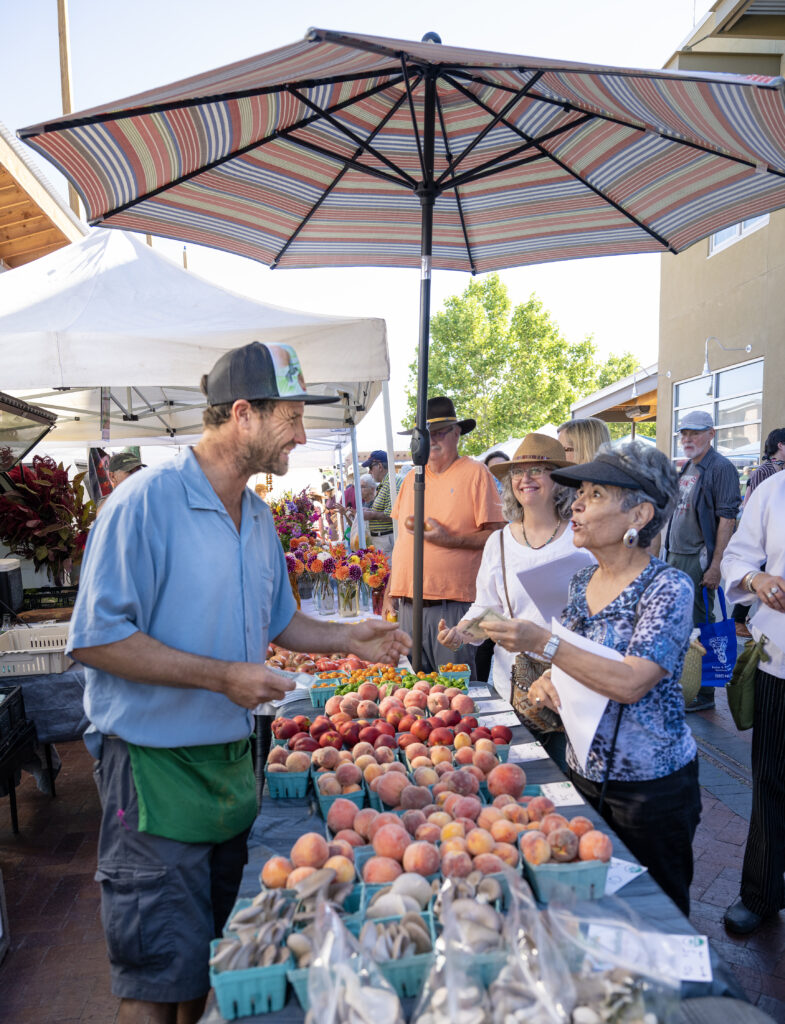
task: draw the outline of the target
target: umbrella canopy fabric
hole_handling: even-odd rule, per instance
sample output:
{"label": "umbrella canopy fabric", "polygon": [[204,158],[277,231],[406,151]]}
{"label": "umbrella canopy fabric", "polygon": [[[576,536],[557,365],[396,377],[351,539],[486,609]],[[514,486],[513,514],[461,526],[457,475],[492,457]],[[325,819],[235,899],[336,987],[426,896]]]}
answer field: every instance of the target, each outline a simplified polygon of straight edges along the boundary
{"label": "umbrella canopy fabric", "polygon": [[[422,182],[435,193],[432,267],[476,272],[551,260],[635,252],[680,251],[717,229],[785,205],[785,110],[782,78],[636,70],[548,60],[313,29],[303,41],[174,84],[20,131],[20,136],[51,160],[79,189],[92,223],[144,231],[224,249],[280,267],[357,265],[420,266]],[[433,180],[428,181],[427,123],[434,121]],[[428,81],[436,82],[429,108]]]}
{"label": "umbrella canopy fabric", "polygon": [[254,340],[291,344],[298,352],[309,389],[344,396],[342,403],[306,407],[305,429],[343,429],[351,417],[357,423],[381,392],[381,381],[390,378],[385,321],[374,318],[342,318],[295,311],[256,302],[210,283],[152,249],[139,238],[124,232],[94,231],[82,241],[0,277],[0,343],[3,387],[59,414],[52,440],[100,440],[101,388],[108,389],[110,437],[139,440],[164,435],[199,433],[204,400],[197,383],[223,352]]}

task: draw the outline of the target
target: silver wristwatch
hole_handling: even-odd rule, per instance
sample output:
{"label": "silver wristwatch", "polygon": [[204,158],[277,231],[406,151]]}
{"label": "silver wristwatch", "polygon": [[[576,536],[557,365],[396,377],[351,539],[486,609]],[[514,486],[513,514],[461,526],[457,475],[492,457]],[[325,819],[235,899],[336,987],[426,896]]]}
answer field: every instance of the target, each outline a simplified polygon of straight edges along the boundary
{"label": "silver wristwatch", "polygon": [[549,664],[553,661],[559,647],[561,638],[555,635],[551,635],[545,645],[541,656],[541,660]]}

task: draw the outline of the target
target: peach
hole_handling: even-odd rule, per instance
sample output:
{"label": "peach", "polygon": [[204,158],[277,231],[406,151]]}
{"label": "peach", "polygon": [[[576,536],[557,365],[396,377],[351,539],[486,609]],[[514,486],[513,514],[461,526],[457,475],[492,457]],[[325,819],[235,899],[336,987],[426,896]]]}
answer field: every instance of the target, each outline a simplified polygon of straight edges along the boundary
{"label": "peach", "polygon": [[301,881],[310,875],[314,874],[316,870],[315,868],[307,866],[303,866],[294,869],[287,878],[285,887],[291,889]]}
{"label": "peach", "polygon": [[376,767],[378,763],[373,755],[365,754],[358,757],[354,762],[361,772],[364,772],[367,767],[371,766]]}
{"label": "peach", "polygon": [[412,771],[419,769],[425,768],[433,770],[433,763],[429,757],[423,756],[418,756],[409,759],[409,764]]}
{"label": "peach", "polygon": [[456,752],[463,748],[472,748],[472,741],[470,735],[465,732],[460,732],[456,734],[454,745]]}
{"label": "peach", "polygon": [[489,753],[496,756],[496,744],[490,739],[482,737],[475,742],[475,751]]}
{"label": "peach", "polygon": [[485,853],[489,853],[495,844],[495,841],[492,833],[481,828],[475,828],[466,835],[467,851],[474,856]]}
{"label": "peach", "polygon": [[351,752],[356,764],[358,757],[365,755],[374,756],[374,749],[371,743],[361,741],[355,744],[352,748]]}
{"label": "peach", "polygon": [[517,867],[519,860],[519,855],[517,847],[508,843],[502,842],[497,842],[492,849],[491,853],[500,858],[504,863],[513,868]]}
{"label": "peach", "polygon": [[405,809],[420,809],[430,804],[432,798],[429,790],[425,787],[409,785],[400,793],[400,806]]}
{"label": "peach", "polygon": [[287,770],[285,764],[277,763],[269,764],[268,762],[267,769],[268,773],[286,773]]}
{"label": "peach", "polygon": [[330,717],[336,714],[340,711],[341,702],[343,698],[334,694],[333,696],[329,697],[325,705],[325,712],[328,717]]}
{"label": "peach", "polygon": [[373,884],[385,883],[393,881],[404,871],[398,861],[387,857],[373,856],[366,861],[363,867],[363,879],[366,883]]}
{"label": "peach", "polygon": [[340,753],[333,747],[325,747],[313,752],[312,759],[312,763],[314,768],[331,770],[337,767],[340,762]]}
{"label": "peach", "polygon": [[518,826],[504,817],[492,823],[490,833],[496,842],[502,842],[516,844],[519,832]]}
{"label": "peach", "polygon": [[402,792],[410,785],[406,776],[393,772],[387,772],[379,778],[376,791],[384,804],[389,807],[395,807],[399,806]]}
{"label": "peach", "polygon": [[285,765],[287,758],[289,755],[286,747],[276,746],[271,749],[268,756],[267,763],[268,766],[275,764]]}
{"label": "peach", "polygon": [[420,742],[406,744],[406,756],[410,763],[414,759],[421,756],[426,757],[432,762],[432,753],[427,746]]}
{"label": "peach", "polygon": [[434,764],[434,769],[441,780],[444,775],[451,773],[455,770],[451,760],[445,760]]}
{"label": "peach", "polygon": [[535,796],[526,804],[530,821],[540,820],[547,814],[555,811],[555,805],[549,798],[541,796]]}
{"label": "peach", "polygon": [[341,786],[357,785],[361,782],[362,774],[360,768],[353,763],[344,763],[338,765],[335,771],[335,775],[337,780]]}
{"label": "peach", "polygon": [[418,827],[414,834],[415,839],[419,841],[426,841],[434,843],[440,839],[441,833],[439,826],[426,821],[426,822]]}
{"label": "peach", "polygon": [[528,864],[536,865],[548,862],[551,858],[551,847],[545,834],[540,831],[531,831],[523,834],[520,839],[520,850],[524,859]]}
{"label": "peach", "polygon": [[404,871],[416,873],[424,876],[439,872],[441,860],[439,851],[436,846],[428,842],[418,841],[409,845],[404,851],[402,860]]}
{"label": "peach", "polygon": [[437,692],[435,693],[431,693],[427,698],[427,707],[430,713],[434,715],[441,710],[445,710],[450,706],[450,702],[444,693]]}
{"label": "peach", "polygon": [[359,810],[356,804],[349,800],[340,797],[333,801],[328,811],[327,818],[327,825],[334,834],[344,829],[351,829]]}
{"label": "peach", "polygon": [[349,784],[341,787],[341,793],[345,795],[350,793],[361,792],[363,788],[358,784]]}
{"label": "peach", "polygon": [[452,805],[451,812],[455,818],[467,818],[476,821],[482,810],[483,806],[479,798],[475,796],[462,796]]}
{"label": "peach", "polygon": [[465,852],[467,849],[466,838],[459,836],[455,836],[446,840],[442,840],[440,850],[442,856],[449,851],[460,852]]}
{"label": "peach", "polygon": [[330,857],[339,856],[347,858],[354,863],[354,847],[350,842],[345,839],[335,839],[328,842],[328,849]]}
{"label": "peach", "polygon": [[481,750],[475,749],[472,759],[472,763],[482,771],[486,776],[500,763],[494,754]]}
{"label": "peach", "polygon": [[260,878],[262,884],[268,888],[285,888],[287,880],[293,869],[293,864],[289,859],[282,856],[273,856],[267,860],[262,870]]}
{"label": "peach", "polygon": [[447,746],[437,745],[430,748],[430,759],[434,765],[444,762],[452,763],[452,752]]}
{"label": "peach", "polygon": [[336,796],[341,794],[341,787],[334,774],[329,772],[324,772],[317,778],[317,784],[320,794],[324,796]]}
{"label": "peach", "polygon": [[407,809],[401,816],[400,820],[402,825],[408,831],[410,835],[414,836],[418,827],[426,822],[426,815],[419,809]]}
{"label": "peach", "polygon": [[379,812],[372,808],[364,808],[357,811],[352,828],[365,840],[370,841],[370,828],[375,819],[379,816]]}
{"label": "peach", "polygon": [[[458,748],[456,751],[454,759],[457,765],[465,766],[473,763],[474,751],[472,747],[464,744],[463,746]],[[464,734],[459,734],[459,736],[466,735]]]}
{"label": "peach", "polygon": [[[384,770],[390,772],[396,772],[405,776],[408,773],[406,768],[401,762],[394,760],[387,765],[386,765]],[[394,759],[394,752],[392,752]]]}
{"label": "peach", "polygon": [[489,792],[493,797],[504,793],[508,794],[516,798],[522,795],[526,784],[526,776],[524,770],[517,764],[509,762],[500,764],[493,769],[488,776],[487,783]]}
{"label": "peach", "polygon": [[562,815],[556,812],[552,812],[545,815],[541,820],[541,831],[547,835],[551,832],[557,829],[567,828],[568,824],[567,819]]}
{"label": "peach", "polygon": [[455,817],[454,807],[462,798],[460,794],[446,790],[440,795],[441,801],[441,805],[444,811],[454,817]]}
{"label": "peach", "polygon": [[486,806],[482,808],[476,820],[478,826],[488,830],[494,822],[501,819],[503,815],[501,811],[495,807],[491,806]]}
{"label": "peach", "polygon": [[502,793],[495,797],[492,802],[492,806],[502,808],[507,805],[516,803],[515,799],[508,794]]}
{"label": "peach", "polygon": [[335,881],[345,883],[354,881],[355,877],[355,871],[353,862],[347,858],[341,855],[336,855],[331,857],[325,862],[324,867],[335,871]]}
{"label": "peach", "polygon": [[446,877],[465,877],[471,873],[472,869],[472,860],[468,853],[461,851],[448,851],[441,857],[441,868],[442,874]]}
{"label": "peach", "polygon": [[362,700],[357,707],[357,717],[371,719],[376,718],[379,713],[379,707],[374,701],[368,700]]}
{"label": "peach", "polygon": [[414,771],[413,776],[415,783],[419,786],[428,786],[435,785],[438,781],[439,777],[435,770],[431,767],[423,766]]}
{"label": "peach", "polygon": [[455,822],[462,824],[467,835],[471,831],[477,827],[476,822],[472,819],[467,817],[457,816],[454,819]]}
{"label": "peach", "polygon": [[452,821],[451,815],[444,811],[437,811],[428,816],[427,821],[439,827],[440,829]]}
{"label": "peach", "polygon": [[549,842],[551,846],[551,859],[558,862],[568,862],[574,860],[577,856],[579,844],[579,837],[567,827],[554,829],[547,833]]}
{"label": "peach", "polygon": [[465,826],[459,822],[451,821],[442,827],[440,838],[443,840],[447,840],[456,837],[464,837],[466,833]]}
{"label": "peach", "polygon": [[594,829],[579,837],[579,851],[578,855],[580,860],[598,860],[606,862],[610,860],[612,853],[612,841],[608,835],[598,830]]}
{"label": "peach", "polygon": [[295,867],[309,866],[315,868],[321,868],[329,856],[329,852],[326,840],[319,833],[309,832],[300,836],[291,849],[290,858]]}
{"label": "peach", "polygon": [[361,701],[377,701],[379,697],[379,691],[377,686],[371,682],[364,682],[359,687],[357,691],[357,695]]}
{"label": "peach", "polygon": [[[475,711],[474,700],[466,694],[459,692],[459,694],[451,699],[450,704],[451,709],[458,712],[461,717],[472,714]],[[445,696],[448,695],[446,691]]]}
{"label": "peach", "polygon": [[375,750],[375,757],[378,764],[385,765],[395,763],[395,751],[388,745],[380,745]]}
{"label": "peach", "polygon": [[379,778],[383,773],[383,767],[374,760],[374,762],[368,765],[363,769],[362,773],[366,783],[370,784],[375,779]]}
{"label": "peach", "polygon": [[579,837],[588,832],[594,830],[594,824],[585,816],[578,815],[569,820],[567,827]]}
{"label": "peach", "polygon": [[529,815],[527,809],[522,805],[513,802],[505,805],[501,808],[502,816],[509,821],[518,824],[526,824],[529,820]]}
{"label": "peach", "polygon": [[506,864],[497,856],[491,852],[487,852],[476,855],[473,859],[473,869],[479,871],[484,874],[498,873],[504,870]]}
{"label": "peach", "polygon": [[365,845],[365,839],[355,829],[344,829],[335,834],[334,841],[342,840],[354,847]]}
{"label": "peach", "polygon": [[477,794],[479,790],[479,783],[476,777],[466,770],[460,769],[447,776],[446,781],[448,789],[463,796]]}
{"label": "peach", "polygon": [[286,763],[286,770],[289,772],[306,772],[310,767],[311,759],[309,753],[302,751],[294,751],[287,756]]}
{"label": "peach", "polygon": [[394,812],[377,812],[376,816],[373,820],[368,828],[368,837],[371,844],[377,831],[382,827],[389,824],[400,826],[401,820]]}

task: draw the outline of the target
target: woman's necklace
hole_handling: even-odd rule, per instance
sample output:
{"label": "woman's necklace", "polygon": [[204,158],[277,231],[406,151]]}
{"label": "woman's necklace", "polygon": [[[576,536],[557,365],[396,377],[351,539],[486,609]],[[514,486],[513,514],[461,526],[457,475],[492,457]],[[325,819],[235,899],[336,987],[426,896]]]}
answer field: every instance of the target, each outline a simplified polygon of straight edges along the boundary
{"label": "woman's necklace", "polygon": [[534,550],[539,550],[551,543],[554,539],[562,523],[561,521],[557,521],[557,524],[551,536],[542,544],[538,546],[532,545],[528,540],[523,519],[521,519],[521,527],[522,533],[526,546]]}

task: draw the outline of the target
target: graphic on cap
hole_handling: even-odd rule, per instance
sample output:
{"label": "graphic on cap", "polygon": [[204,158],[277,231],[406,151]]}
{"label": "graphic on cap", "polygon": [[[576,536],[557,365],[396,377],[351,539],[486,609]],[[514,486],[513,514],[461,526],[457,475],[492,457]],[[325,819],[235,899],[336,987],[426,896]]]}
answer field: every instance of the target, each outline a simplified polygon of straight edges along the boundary
{"label": "graphic on cap", "polygon": [[268,346],[273,362],[279,398],[299,395],[305,392],[306,386],[298,356],[292,347],[287,345],[276,344]]}

